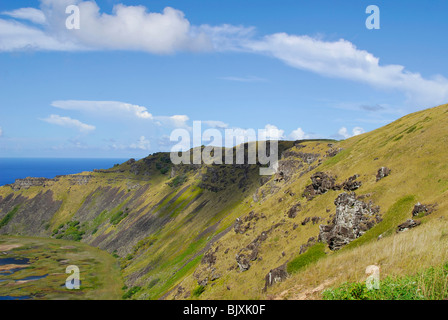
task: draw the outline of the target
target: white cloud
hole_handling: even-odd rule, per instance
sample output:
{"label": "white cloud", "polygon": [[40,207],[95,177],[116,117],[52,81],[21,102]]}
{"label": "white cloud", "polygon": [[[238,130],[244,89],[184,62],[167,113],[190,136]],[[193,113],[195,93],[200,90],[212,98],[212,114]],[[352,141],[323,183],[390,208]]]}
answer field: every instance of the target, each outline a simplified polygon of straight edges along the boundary
{"label": "white cloud", "polygon": [[296,130],[292,131],[289,137],[294,140],[300,140],[309,139],[309,135],[304,132],[302,128],[297,128]]}
{"label": "white cloud", "polygon": [[45,15],[41,10],[33,8],[27,7],[29,8],[21,8],[16,10],[10,11],[6,11],[1,13],[2,15],[6,15],[16,19],[28,20],[34,23],[39,24],[46,24],[47,21]]}
{"label": "white cloud", "polygon": [[154,119],[159,126],[173,127],[176,128],[189,128],[187,124],[188,120],[189,122],[189,117],[185,115],[175,115],[171,116],[155,116]]}
{"label": "white cloud", "polygon": [[439,75],[427,80],[418,73],[407,72],[402,65],[379,65],[379,58],[366,51],[358,49],[351,42],[342,39],[334,42],[324,41],[307,36],[289,35],[285,33],[278,33],[269,35],[258,41],[250,41],[245,44],[246,48],[252,52],[266,54],[281,60],[292,67],[310,71],[326,76],[351,80],[366,83],[372,86],[384,89],[395,89],[405,93],[408,99],[414,103],[426,106],[431,106],[443,103],[448,100],[448,79]]}
{"label": "white cloud", "polygon": [[353,129],[353,136],[355,136],[365,133],[365,130],[361,127],[356,127],[354,128]]}
{"label": "white cloud", "polygon": [[228,128],[228,124],[223,122],[224,121],[209,120],[207,121],[203,121],[201,122],[212,128],[221,129],[223,129]]}
{"label": "white cloud", "polygon": [[68,41],[59,40],[47,34],[42,30],[37,28],[28,26],[20,22],[0,19],[0,51],[32,50],[66,51],[72,51],[81,49],[81,47]]}
{"label": "white cloud", "polygon": [[[448,100],[448,79],[440,75],[425,78],[421,74],[406,70],[404,66],[396,64],[380,65],[380,60],[371,53],[357,48],[352,42],[343,39],[336,41],[326,41],[305,35],[292,35],[284,33],[271,34],[259,39],[255,39],[255,29],[251,27],[237,26],[226,24],[215,26],[205,25],[193,26],[185,17],[183,12],[167,6],[162,12],[149,12],[145,6],[127,6],[119,3],[113,7],[112,13],[103,13],[95,1],[67,0],[41,0],[41,10],[30,8],[24,8],[2,13],[8,16],[8,20],[0,19],[0,51],[31,50],[71,51],[78,50],[123,50],[142,51],[158,54],[169,54],[180,51],[241,51],[256,54],[265,54],[276,58],[295,68],[310,71],[325,76],[365,83],[373,87],[388,90],[395,90],[403,93],[412,107],[428,107],[444,103]],[[80,30],[66,30],[65,25],[66,16],[65,9],[68,4],[76,4],[80,7],[81,26]],[[243,82],[263,81],[255,77],[226,77],[222,79]],[[11,19],[25,19],[39,24],[33,26]]]}
{"label": "white cloud", "polygon": [[[215,26],[206,25],[192,26],[182,11],[169,7],[164,8],[162,12],[149,12],[145,6],[127,6],[123,4],[114,5],[111,14],[102,12],[95,1],[65,0],[41,0],[41,10],[33,8],[22,8],[2,13],[12,18],[32,21],[40,26],[29,26],[18,21],[0,19],[0,51],[22,50],[29,48],[36,50],[121,50],[144,51],[157,54],[169,54],[179,51],[212,51],[241,50],[241,42],[250,38],[254,32],[254,28],[226,24]],[[65,25],[68,17],[65,11],[67,6],[74,4],[78,6],[80,13],[80,30],[68,30]]]}
{"label": "white cloud", "polygon": [[353,128],[352,133],[352,134],[349,133],[347,128],[345,127],[341,127],[338,132],[337,136],[343,138],[343,139],[347,139],[354,136],[359,135],[364,133],[365,131],[363,128],[359,127],[357,127]]}
{"label": "white cloud", "polygon": [[141,136],[137,143],[134,143],[130,145],[130,148],[133,149],[137,149],[146,151],[150,149],[150,141],[145,138],[145,136]]}
{"label": "white cloud", "polygon": [[279,140],[284,139],[284,130],[282,130],[275,126],[276,125],[267,124],[264,129],[266,133],[266,139],[269,140]]}
{"label": "white cloud", "polygon": [[62,117],[58,115],[51,115],[47,118],[43,119],[40,119],[49,123],[65,127],[74,128],[84,133],[88,133],[96,129],[95,126],[89,125],[81,122],[81,121],[67,117]]}
{"label": "white cloud", "polygon": [[0,138],[3,134],[3,131],[1,126],[0,129]]}
{"label": "white cloud", "polygon": [[149,113],[146,107],[131,104],[117,101],[93,101],[71,100],[65,100],[63,101],[56,101],[52,102],[52,106],[60,109],[69,110],[74,110],[81,111],[89,113],[94,113],[98,114],[102,116],[112,116],[116,117],[129,116],[135,117],[141,119],[153,119],[153,115]]}

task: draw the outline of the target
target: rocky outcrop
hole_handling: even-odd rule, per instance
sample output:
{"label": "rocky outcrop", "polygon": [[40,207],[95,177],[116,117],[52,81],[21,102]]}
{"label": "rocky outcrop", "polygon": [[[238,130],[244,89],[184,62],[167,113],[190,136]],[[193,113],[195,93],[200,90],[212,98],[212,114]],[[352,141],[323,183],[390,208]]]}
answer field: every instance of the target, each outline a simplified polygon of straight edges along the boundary
{"label": "rocky outcrop", "polygon": [[376,180],[377,182],[387,176],[390,175],[391,171],[389,168],[385,167],[381,167],[378,171],[376,176]]}
{"label": "rocky outcrop", "polygon": [[333,157],[335,156],[343,150],[342,148],[334,148],[332,145],[329,150],[326,151],[326,156],[329,157]]}
{"label": "rocky outcrop", "polygon": [[330,225],[320,225],[319,241],[322,242],[327,243],[331,250],[338,250],[352,241],[360,237],[368,230],[381,221],[381,219],[378,206],[374,206],[372,202],[366,203],[359,199],[354,192],[350,193],[343,193],[338,196],[334,203],[336,206],[336,213]]}
{"label": "rocky outcrop", "polygon": [[15,191],[17,191],[23,189],[27,189],[31,187],[45,187],[52,184],[53,182],[57,182],[58,180],[57,178],[53,179],[41,178],[35,178],[27,177],[29,178],[21,179],[16,179],[14,184],[8,185]]}
{"label": "rocky outcrop", "polygon": [[312,200],[315,196],[323,194],[331,190],[337,190],[354,191],[362,186],[362,182],[357,180],[359,177],[358,173],[350,177],[341,184],[336,184],[336,177],[334,177],[329,174],[322,172],[318,172],[311,176],[312,184],[307,186],[303,192],[302,196],[307,198],[307,200]]}
{"label": "rocky outcrop", "polygon": [[251,228],[251,223],[252,221],[252,226],[254,226],[256,222],[260,219],[260,215],[259,214],[254,212],[255,211],[251,211],[249,214],[242,218],[237,218],[234,225],[234,229],[235,233],[244,234],[247,230]]}
{"label": "rocky outcrop", "polygon": [[360,176],[357,174],[355,174],[342,183],[341,187],[343,190],[350,191],[354,191],[361,187],[362,183],[361,181],[357,181],[357,178]]}
{"label": "rocky outcrop", "polygon": [[307,200],[312,200],[315,196],[323,194],[335,188],[336,184],[336,178],[323,172],[317,172],[311,176],[312,184],[307,186],[303,192],[302,196],[307,198]]}
{"label": "rocky outcrop", "polygon": [[281,266],[271,270],[269,272],[265,277],[265,287],[263,288],[263,292],[266,292],[268,288],[277,283],[284,281],[288,276],[288,274],[286,264],[281,265]]}
{"label": "rocky outcrop", "polygon": [[404,232],[412,228],[416,227],[421,224],[421,222],[417,220],[410,219],[405,222],[397,226],[397,232]]}

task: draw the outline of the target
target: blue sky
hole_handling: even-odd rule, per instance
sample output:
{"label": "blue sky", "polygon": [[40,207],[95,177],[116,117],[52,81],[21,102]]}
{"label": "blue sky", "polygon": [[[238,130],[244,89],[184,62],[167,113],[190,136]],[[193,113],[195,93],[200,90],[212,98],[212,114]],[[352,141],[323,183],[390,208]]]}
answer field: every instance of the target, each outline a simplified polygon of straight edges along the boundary
{"label": "blue sky", "polygon": [[[446,62],[448,21],[448,1],[427,1],[268,1],[238,0],[120,1],[42,0],[38,1],[1,1],[0,6],[0,157],[143,157],[156,151],[170,151],[169,135],[176,128],[191,128],[193,121],[205,121],[204,127],[255,129],[277,127],[284,139],[311,138],[344,138],[380,127],[408,113],[448,102],[448,66]],[[72,3],[79,6],[81,21],[79,30],[67,30],[65,8]],[[380,8],[380,30],[367,30],[365,8],[372,3]]]}

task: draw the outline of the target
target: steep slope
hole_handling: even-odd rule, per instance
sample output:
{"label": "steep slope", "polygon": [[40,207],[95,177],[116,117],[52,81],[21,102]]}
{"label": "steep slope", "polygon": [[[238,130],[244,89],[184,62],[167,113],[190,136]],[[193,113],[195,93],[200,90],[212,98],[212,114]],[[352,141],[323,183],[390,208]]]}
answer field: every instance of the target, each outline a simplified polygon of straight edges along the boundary
{"label": "steep slope", "polygon": [[[381,266],[381,275],[415,273],[419,268],[447,261],[448,227],[444,214],[447,204],[448,176],[444,144],[448,138],[448,104],[406,116],[380,129],[343,141],[301,141],[280,143],[281,158],[278,173],[271,177],[259,177],[257,165],[206,165],[172,166],[166,153],[157,153],[139,161],[131,160],[114,168],[53,179],[27,179],[0,188],[0,234],[49,237],[82,241],[120,256],[125,283],[130,289],[126,297],[139,299],[227,299],[316,298],[324,288],[348,281],[363,281],[367,265],[375,264]],[[404,233],[396,233],[397,227],[409,219],[418,220],[421,224]],[[417,212],[417,218],[411,213],[418,202],[427,205],[428,212]]]}

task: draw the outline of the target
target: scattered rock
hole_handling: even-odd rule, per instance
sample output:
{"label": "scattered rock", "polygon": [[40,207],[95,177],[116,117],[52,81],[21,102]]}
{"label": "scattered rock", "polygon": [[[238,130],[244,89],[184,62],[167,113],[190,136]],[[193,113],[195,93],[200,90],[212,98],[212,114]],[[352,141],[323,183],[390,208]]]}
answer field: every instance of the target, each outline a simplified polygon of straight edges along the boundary
{"label": "scattered rock", "polygon": [[311,219],[310,217],[306,217],[301,223],[301,225],[305,226]]}
{"label": "scattered rock", "polygon": [[360,175],[356,174],[347,179],[347,180],[343,182],[341,186],[342,188],[343,189],[347,191],[354,191],[361,187],[362,183],[361,181],[356,181],[356,180],[359,176]]}
{"label": "scattered rock", "polygon": [[405,222],[401,224],[397,227],[397,232],[403,232],[415,227],[421,224],[421,222],[417,220],[410,219]]}
{"label": "scattered rock", "polygon": [[315,243],[316,245],[316,238],[314,237],[310,237],[312,238],[309,238],[306,244],[301,245],[299,252],[299,254],[302,254],[306,252],[308,248],[314,245]]}
{"label": "scattered rock", "polygon": [[291,218],[295,218],[297,214],[301,209],[301,204],[300,202],[296,204],[289,209],[288,213],[288,217]]}
{"label": "scattered rock", "polygon": [[385,167],[381,167],[378,171],[376,176],[376,180],[377,182],[387,176],[390,175],[391,171],[389,168]]}

